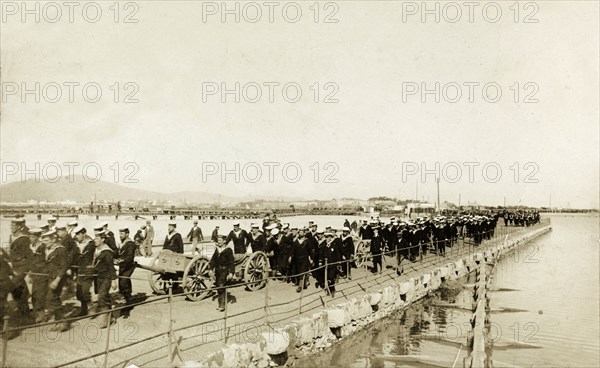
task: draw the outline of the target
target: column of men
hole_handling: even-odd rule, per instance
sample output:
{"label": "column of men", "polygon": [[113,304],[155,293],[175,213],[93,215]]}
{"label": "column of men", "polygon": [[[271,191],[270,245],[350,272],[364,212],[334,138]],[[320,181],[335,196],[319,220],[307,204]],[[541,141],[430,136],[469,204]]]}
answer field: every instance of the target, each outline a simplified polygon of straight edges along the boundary
{"label": "column of men", "polygon": [[507,211],[505,210],[502,215],[504,222],[505,226],[530,226],[535,224],[540,221],[540,214],[536,211],[520,211],[522,210],[514,211]]}
{"label": "column of men", "polygon": [[[129,237],[129,229],[123,228],[118,231],[122,247],[117,247],[114,235],[106,222],[94,228],[93,238],[87,235],[87,230],[73,221],[65,225],[56,225],[56,218],[50,218],[47,225],[37,228],[27,229],[24,219],[20,218],[11,221],[11,232],[8,251],[0,251],[0,261],[2,268],[0,275],[0,316],[10,313],[6,307],[10,294],[16,306],[16,325],[56,321],[50,330],[61,331],[69,330],[69,324],[64,321],[65,313],[62,306],[61,298],[69,298],[69,289],[74,289],[76,297],[80,302],[79,317],[91,314],[90,306],[92,286],[98,299],[96,312],[100,313],[111,308],[110,290],[119,287],[119,291],[125,299],[127,306],[133,303],[130,277],[135,268],[134,259],[136,245]],[[110,322],[106,314],[99,314],[98,321],[100,327],[106,327]],[[119,274],[120,278],[118,284],[115,265],[119,265]],[[130,308],[125,308],[123,312],[124,318],[128,316]],[[31,295],[33,310],[30,310],[28,300]]]}
{"label": "column of men", "polygon": [[[298,293],[308,287],[310,273],[316,280],[315,287],[324,289],[327,293],[333,296],[335,292],[335,283],[338,276],[351,278],[351,261],[354,255],[354,246],[349,227],[343,227],[339,229],[329,227],[321,229],[312,221],[305,227],[300,228],[276,221],[265,221],[262,226],[262,231],[260,224],[252,224],[250,232],[240,228],[240,222],[235,222],[232,229],[227,236],[212,234],[217,240],[224,248],[231,243],[234,262],[242,259],[252,252],[261,251],[265,253],[269,259],[270,275],[278,279],[282,282],[293,283]],[[220,259],[217,255],[213,261],[216,267]],[[228,267],[228,261],[224,260],[224,265]],[[219,285],[223,284],[223,276]]]}
{"label": "column of men", "polygon": [[402,274],[401,261],[405,259],[414,262],[430,251],[434,251],[438,256],[446,256],[446,248],[451,247],[457,242],[458,238],[464,236],[473,238],[474,245],[478,246],[483,241],[493,237],[499,214],[482,215],[464,214],[465,215],[450,217],[440,216],[432,218],[418,218],[413,221],[398,221],[392,217],[387,225],[377,218],[369,220],[365,219],[358,229],[358,234],[361,239],[370,241],[370,250],[373,262],[372,272],[379,272],[382,268],[382,254],[388,253],[397,257],[397,273]]}

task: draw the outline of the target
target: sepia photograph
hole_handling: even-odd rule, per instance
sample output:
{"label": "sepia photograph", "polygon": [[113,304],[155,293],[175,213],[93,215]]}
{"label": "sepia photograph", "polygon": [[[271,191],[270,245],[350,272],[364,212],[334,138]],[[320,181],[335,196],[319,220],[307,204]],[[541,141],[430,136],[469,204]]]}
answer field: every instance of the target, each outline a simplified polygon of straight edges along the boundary
{"label": "sepia photograph", "polygon": [[92,1],[0,0],[0,368],[92,367],[107,368],[265,368],[269,367],[400,368],[600,367],[600,0],[496,0],[492,1],[404,0],[98,0]]}

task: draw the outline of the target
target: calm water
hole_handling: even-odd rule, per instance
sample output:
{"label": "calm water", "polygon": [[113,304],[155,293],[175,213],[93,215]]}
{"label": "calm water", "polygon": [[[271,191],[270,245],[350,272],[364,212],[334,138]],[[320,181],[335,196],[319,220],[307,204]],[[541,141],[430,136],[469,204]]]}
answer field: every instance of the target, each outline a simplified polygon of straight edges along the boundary
{"label": "calm water", "polygon": [[[491,293],[493,353],[494,366],[549,367],[600,367],[599,270],[599,216],[552,216],[553,230],[499,263],[495,268],[494,289],[512,289]],[[457,354],[456,367],[462,367],[470,312],[460,308],[438,306],[442,302],[455,302],[457,306],[469,307],[471,302],[469,292],[463,291],[449,300],[448,295],[439,295],[427,299],[376,324],[371,328],[341,342],[323,353],[301,361],[301,366],[368,367],[448,367],[453,365]]]}

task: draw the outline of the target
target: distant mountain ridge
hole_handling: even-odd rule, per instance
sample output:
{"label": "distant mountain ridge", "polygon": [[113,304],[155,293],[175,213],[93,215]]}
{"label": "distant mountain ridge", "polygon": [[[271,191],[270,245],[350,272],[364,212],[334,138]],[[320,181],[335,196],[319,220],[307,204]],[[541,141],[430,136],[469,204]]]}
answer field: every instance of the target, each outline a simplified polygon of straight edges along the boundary
{"label": "distant mountain ridge", "polygon": [[[54,183],[42,180],[38,182],[32,180],[12,182],[0,185],[0,202],[15,203],[21,203],[33,200],[37,201],[58,202],[70,200],[80,203],[88,203],[93,200],[110,202],[123,201],[154,201],[180,203],[210,203],[251,201],[258,198],[268,199],[259,196],[255,198],[247,197],[235,197],[200,191],[187,191],[171,193],[164,193],[133,188],[104,181],[93,183],[86,180],[82,176],[64,177]],[[285,200],[296,200],[291,198],[281,198]]]}

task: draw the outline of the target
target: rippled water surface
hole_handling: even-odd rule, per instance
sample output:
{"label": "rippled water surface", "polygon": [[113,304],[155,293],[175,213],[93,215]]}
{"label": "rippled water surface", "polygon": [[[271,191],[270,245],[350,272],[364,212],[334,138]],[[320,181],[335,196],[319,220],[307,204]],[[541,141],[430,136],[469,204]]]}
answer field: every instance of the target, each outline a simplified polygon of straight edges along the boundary
{"label": "rippled water surface", "polygon": [[[552,219],[553,230],[525,246],[496,265],[491,298],[491,336],[495,342],[492,355],[495,367],[508,366],[533,367],[600,367],[599,246],[599,216],[572,216],[554,215]],[[428,298],[341,342],[324,352],[301,361],[300,366],[369,367],[452,367],[462,367],[469,322],[471,298],[467,290],[455,296],[439,295]],[[440,306],[449,302],[456,303],[453,307]],[[463,282],[473,283],[472,279]]]}

